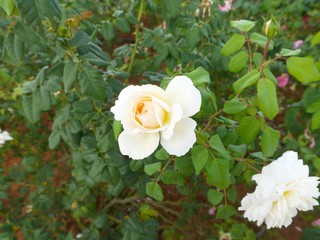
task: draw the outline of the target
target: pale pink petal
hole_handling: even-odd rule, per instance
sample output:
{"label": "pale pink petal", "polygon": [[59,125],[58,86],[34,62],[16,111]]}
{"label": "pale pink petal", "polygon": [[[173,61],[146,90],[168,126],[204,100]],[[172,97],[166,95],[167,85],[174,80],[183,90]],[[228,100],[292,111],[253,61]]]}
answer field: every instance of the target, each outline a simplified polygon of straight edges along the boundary
{"label": "pale pink petal", "polygon": [[170,82],[167,87],[165,91],[166,92],[168,101],[170,101],[173,106],[174,103],[178,103],[181,105],[183,112],[183,117],[187,117],[191,116],[195,114],[200,110],[201,104],[201,95],[199,91],[193,84],[193,83],[190,78],[189,78],[185,76],[175,76]]}
{"label": "pale pink petal", "polygon": [[123,131],[119,136],[118,140],[120,151],[123,155],[126,155],[135,160],[140,160],[145,158],[149,156],[155,151],[159,144],[159,140],[160,138],[159,133],[146,133],[140,132],[142,133],[131,134],[126,131]]}
{"label": "pale pink petal", "polygon": [[224,4],[223,6],[219,4],[218,5],[219,10],[222,12],[229,12],[232,8],[232,0],[226,0],[225,2],[224,0]]}
{"label": "pale pink petal", "polygon": [[161,144],[168,153],[172,155],[181,156],[185,155],[193,145],[196,141],[196,135],[194,131],[196,126],[196,122],[192,119],[188,118],[184,119],[183,119],[177,123],[176,124],[173,133],[172,137],[168,140],[167,140],[162,137],[161,140]]}
{"label": "pale pink petal", "polygon": [[285,73],[281,74],[281,75],[277,77],[278,83],[278,87],[284,87],[288,84],[289,80],[289,75],[286,73]]}
{"label": "pale pink petal", "polygon": [[304,41],[302,40],[298,40],[296,41],[295,41],[293,45],[293,49],[297,49],[301,46],[303,45]]}

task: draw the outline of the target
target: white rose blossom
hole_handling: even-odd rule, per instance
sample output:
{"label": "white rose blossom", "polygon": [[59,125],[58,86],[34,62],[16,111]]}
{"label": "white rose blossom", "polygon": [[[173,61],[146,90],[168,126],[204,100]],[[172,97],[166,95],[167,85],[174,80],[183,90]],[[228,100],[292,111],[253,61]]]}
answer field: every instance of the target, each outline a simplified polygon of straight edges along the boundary
{"label": "white rose blossom", "polygon": [[13,139],[9,134],[7,131],[3,131],[3,133],[0,128],[0,145],[4,144],[6,140],[7,141],[13,140]]}
{"label": "white rose blossom", "polygon": [[196,137],[195,133],[196,123],[190,116],[194,115],[200,110],[201,102],[201,96],[199,90],[194,86],[192,80],[185,76],[176,76],[170,82],[165,90],[155,85],[150,84],[139,86],[132,85],[125,88],[120,92],[119,96],[111,110],[114,114],[114,118],[122,123],[124,130],[119,136],[118,141],[120,150],[123,155],[127,155],[132,159],[137,160],[145,158],[152,154],[157,148],[160,142],[163,148],[170,154],[180,156],[186,154],[196,141]]}
{"label": "white rose blossom", "polygon": [[288,227],[291,223],[293,217],[297,215],[298,211],[307,211],[312,209],[320,203],[316,200],[320,194],[318,187],[319,177],[309,177],[309,169],[307,165],[303,165],[303,160],[298,159],[297,153],[293,151],[287,151],[279,158],[263,168],[261,174],[257,174],[253,176],[253,179],[257,184],[255,191],[246,195],[242,200],[239,210],[245,211],[244,216],[251,221],[257,221],[257,225],[260,226],[264,221],[266,224],[268,229],[276,227],[280,228],[283,226]]}

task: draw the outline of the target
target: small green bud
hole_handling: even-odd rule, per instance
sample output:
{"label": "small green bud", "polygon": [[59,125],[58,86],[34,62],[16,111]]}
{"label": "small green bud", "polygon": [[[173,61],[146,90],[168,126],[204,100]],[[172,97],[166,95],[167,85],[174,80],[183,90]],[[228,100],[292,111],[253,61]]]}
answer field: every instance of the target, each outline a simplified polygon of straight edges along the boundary
{"label": "small green bud", "polygon": [[277,35],[280,30],[280,25],[278,21],[272,16],[270,20],[265,22],[263,26],[263,33],[270,39],[271,39]]}

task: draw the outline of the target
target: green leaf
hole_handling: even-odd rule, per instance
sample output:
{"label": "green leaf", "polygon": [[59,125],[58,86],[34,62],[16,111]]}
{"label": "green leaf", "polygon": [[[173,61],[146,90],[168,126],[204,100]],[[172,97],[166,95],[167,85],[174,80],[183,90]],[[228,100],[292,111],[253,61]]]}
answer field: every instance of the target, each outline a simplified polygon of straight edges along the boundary
{"label": "green leaf", "polygon": [[216,219],[225,219],[229,218],[233,215],[237,213],[237,211],[233,206],[229,205],[224,205],[219,208],[218,209],[216,216]]}
{"label": "green leaf", "polygon": [[33,111],[32,96],[22,95],[22,106],[25,117],[32,123],[38,122],[37,121],[37,119],[34,119]]}
{"label": "green leaf", "polygon": [[71,62],[67,62],[64,67],[63,75],[63,79],[65,92],[69,91],[72,87],[76,79],[77,73],[77,63]]}
{"label": "green leaf", "polygon": [[243,51],[241,51],[231,58],[231,59],[228,66],[229,70],[234,73],[237,72],[241,71],[245,66],[246,68],[249,58],[249,54],[247,52]]}
{"label": "green leaf", "polygon": [[292,50],[284,48],[282,50],[281,48],[280,55],[283,56],[295,56],[300,54],[301,53],[301,49]]}
{"label": "green leaf", "polygon": [[[56,0],[39,1],[33,0],[15,0],[16,6],[20,14],[22,21],[26,28],[30,28],[30,30],[35,32],[41,37],[45,37],[45,33],[47,28],[46,24],[44,20],[48,18],[54,21],[50,21],[51,25],[52,24],[56,23],[61,20],[61,12],[58,4]],[[56,28],[59,24],[54,24]]]}
{"label": "green leaf", "polygon": [[223,193],[220,193],[222,192],[216,190],[210,189],[208,192],[208,193],[207,197],[210,203],[214,205],[218,205],[221,201],[223,198]]}
{"label": "green leaf", "polygon": [[155,153],[155,157],[160,160],[165,160],[169,158],[169,154],[162,148],[160,149]]}
{"label": "green leaf", "polygon": [[105,89],[102,74],[101,72],[90,65],[82,65],[82,67],[80,71],[79,72],[79,76],[81,92],[84,94],[89,96],[95,99],[104,99],[105,95]]}
{"label": "green leaf", "polygon": [[[267,37],[257,33],[253,33],[251,34],[250,35],[250,40],[255,43],[256,43],[261,47],[264,49],[266,45],[267,39]],[[268,49],[268,50],[272,50],[274,47],[274,43],[271,39]]]}
{"label": "green leaf", "polygon": [[194,174],[194,167],[192,161],[193,160],[189,157],[179,157],[175,159],[174,164],[174,169],[178,171],[180,173],[185,176],[189,176],[193,174]]}
{"label": "green leaf", "polygon": [[162,175],[162,182],[165,184],[172,184],[183,185],[184,183],[184,179],[183,177],[180,173],[170,169],[168,170],[166,170]]}
{"label": "green leaf", "polygon": [[234,98],[231,100],[229,100],[225,102],[223,109],[224,112],[228,114],[235,114],[244,111],[246,108],[247,110],[247,104],[239,99],[240,98]]}
{"label": "green leaf", "polygon": [[301,240],[319,240],[320,238],[320,228],[318,227],[307,227],[303,229],[303,231],[302,235]]}
{"label": "green leaf", "polygon": [[41,106],[41,94],[40,89],[36,89],[32,96],[32,110],[33,120],[34,122],[38,122],[40,120]]}
{"label": "green leaf", "polygon": [[106,39],[105,40],[109,41],[115,37],[115,30],[113,24],[111,22],[107,21],[108,22],[103,22],[102,24],[102,28],[101,32],[102,36]]}
{"label": "green leaf", "polygon": [[261,63],[262,58],[262,54],[258,52],[254,52],[253,55],[253,62],[256,67],[259,67]]}
{"label": "green leaf", "polygon": [[163,192],[161,187],[158,183],[154,182],[150,182],[146,184],[146,194],[151,197],[158,201],[162,201],[164,198]]}
{"label": "green leaf", "polygon": [[24,49],[24,45],[22,41],[20,39],[18,35],[13,33],[9,33],[7,37],[5,39],[3,43],[4,48],[9,57],[12,58],[13,61],[17,62],[17,63],[21,61],[21,59],[23,56]]}
{"label": "green leaf", "polygon": [[229,162],[228,160],[222,159],[214,158],[212,162],[210,164],[208,168],[207,176],[208,176],[207,180],[209,184],[213,185],[223,190],[224,189],[228,188],[230,184]]}
{"label": "green leaf", "polygon": [[144,164],[143,161],[138,161],[132,160],[134,161],[130,161],[129,167],[131,171],[136,172],[140,170]]}
{"label": "green leaf", "polygon": [[312,115],[311,122],[311,126],[312,130],[316,130],[316,129],[320,128],[320,111],[317,112],[316,112]]}
{"label": "green leaf", "polygon": [[247,20],[244,20],[240,19],[242,20],[232,21],[230,23],[231,26],[236,28],[243,32],[247,32],[251,30],[255,25],[255,22]]}
{"label": "green leaf", "polygon": [[201,85],[201,84],[205,83],[209,83],[211,82],[209,73],[203,68],[201,66],[199,67],[193,71],[189,73],[185,73],[184,75],[190,78],[195,86]]}
{"label": "green leaf", "polygon": [[41,86],[40,89],[41,106],[40,109],[46,111],[50,110],[51,104],[51,95],[50,93],[45,86]]}
{"label": "green leaf", "polygon": [[237,199],[237,190],[235,186],[234,185],[230,187],[227,192],[227,198],[230,202],[235,203]]}
{"label": "green leaf", "polygon": [[130,26],[128,22],[125,17],[118,17],[115,22],[116,27],[122,32],[129,33],[131,30]]}
{"label": "green leaf", "polygon": [[55,130],[53,130],[50,135],[48,139],[49,147],[51,149],[53,149],[57,147],[60,141],[60,135],[59,131]]}
{"label": "green leaf", "polygon": [[257,88],[258,105],[260,109],[269,119],[273,119],[279,112],[278,102],[277,100],[276,87],[272,81],[267,78],[262,78],[258,81]]}
{"label": "green leaf", "polygon": [[226,150],[221,140],[219,135],[217,134],[215,135],[214,135],[210,138],[209,143],[210,147],[217,151],[224,159],[231,159],[230,155],[229,154]]}
{"label": "green leaf", "polygon": [[160,3],[161,7],[162,5],[164,15],[168,15],[169,17],[173,17],[177,15],[179,13],[180,9],[181,0],[161,0]]}
{"label": "green leaf", "polygon": [[316,45],[320,43],[320,31],[316,33],[316,34],[312,39],[311,44],[312,46]]}
{"label": "green leaf", "polygon": [[226,56],[230,56],[231,54],[236,52],[242,48],[245,42],[245,36],[240,34],[234,34],[227,42],[223,47],[221,50],[221,54]]}
{"label": "green leaf", "polygon": [[192,160],[196,173],[196,175],[198,175],[202,172],[201,171],[206,164],[208,160],[209,155],[208,151],[206,147],[202,145],[197,145],[199,146],[194,147],[191,152],[192,154]]}
{"label": "green leaf", "polygon": [[235,82],[233,84],[233,88],[236,93],[240,93],[246,88],[250,86],[251,86],[256,83],[256,81],[260,78],[260,74],[258,70],[256,69],[254,69]]}
{"label": "green leaf", "polygon": [[248,116],[241,119],[240,124],[238,128],[237,132],[242,142],[248,144],[252,142],[257,136],[260,130],[260,122],[253,116]]}
{"label": "green leaf", "polygon": [[308,83],[320,80],[320,74],[313,60],[309,58],[291,57],[287,60],[287,64],[288,72],[293,76],[299,81],[304,84],[308,84]]}
{"label": "green leaf", "polygon": [[89,36],[86,32],[79,30],[68,40],[68,45],[71,47],[76,47],[87,46],[90,41],[90,37]]}
{"label": "green leaf", "polygon": [[0,7],[4,9],[4,10],[8,16],[11,16],[15,8],[15,5],[14,0],[2,0],[0,3]]}
{"label": "green leaf", "polygon": [[160,172],[162,164],[160,163],[162,162],[157,162],[155,163],[149,164],[144,166],[144,172],[148,175],[150,176],[157,172]]}
{"label": "green leaf", "polygon": [[276,85],[278,84],[278,81],[271,71],[267,68],[263,70],[263,74],[265,77],[269,79]]}
{"label": "green leaf", "polygon": [[123,127],[120,121],[114,120],[113,122],[112,129],[113,127],[113,131],[115,138],[115,140],[117,140],[119,136],[123,129]]}
{"label": "green leaf", "polygon": [[313,102],[312,104],[307,107],[306,112],[309,113],[313,113],[319,111],[320,111],[320,100]]}
{"label": "green leaf", "polygon": [[262,152],[265,157],[272,157],[276,149],[279,144],[280,134],[280,132],[273,129],[269,127],[266,127],[263,132],[261,138],[261,146]]}

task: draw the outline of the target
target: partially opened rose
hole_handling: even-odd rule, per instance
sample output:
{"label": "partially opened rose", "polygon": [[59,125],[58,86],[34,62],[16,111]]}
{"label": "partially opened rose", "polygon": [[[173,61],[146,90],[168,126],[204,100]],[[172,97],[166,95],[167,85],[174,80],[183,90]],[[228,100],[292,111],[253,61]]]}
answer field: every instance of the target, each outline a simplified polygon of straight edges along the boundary
{"label": "partially opened rose", "polygon": [[160,143],[169,154],[180,156],[186,154],[196,141],[196,136],[194,131],[197,123],[189,117],[195,114],[200,110],[201,102],[201,96],[199,91],[188,77],[184,76],[177,76],[172,79],[165,90],[155,85],[129,86],[125,88],[121,91],[117,100],[111,110],[114,114],[115,119],[121,121],[124,129],[118,139],[120,151],[123,155],[127,155],[131,158],[136,160],[146,158],[154,152]]}

